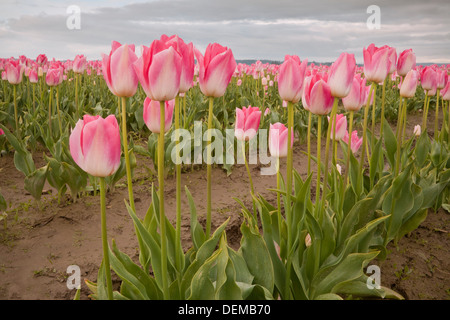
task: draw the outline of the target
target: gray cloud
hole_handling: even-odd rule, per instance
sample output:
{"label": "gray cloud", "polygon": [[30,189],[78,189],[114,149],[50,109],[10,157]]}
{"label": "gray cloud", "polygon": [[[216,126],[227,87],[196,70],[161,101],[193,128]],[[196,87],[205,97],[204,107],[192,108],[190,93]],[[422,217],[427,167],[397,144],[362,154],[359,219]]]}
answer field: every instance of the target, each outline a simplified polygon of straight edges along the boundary
{"label": "gray cloud", "polygon": [[[450,23],[447,16],[450,8],[449,0],[435,1],[371,1],[361,0],[343,1],[319,0],[308,2],[292,0],[288,1],[242,0],[215,1],[207,0],[157,0],[127,4],[120,0],[112,1],[62,1],[57,4],[45,0],[29,2],[9,1],[0,5],[0,57],[24,55],[34,57],[45,52],[49,58],[69,59],[80,53],[86,54],[89,59],[100,59],[102,53],[108,53],[112,40],[139,45],[148,45],[162,34],[177,34],[203,51],[209,42],[217,42],[232,48],[236,59],[265,59],[282,60],[285,54],[297,54],[303,59],[327,62],[335,60],[343,50],[354,53],[358,63],[362,63],[362,48],[374,42],[378,47],[385,44],[396,47],[398,52],[411,47],[415,51],[419,62],[450,63]],[[81,30],[67,30],[66,25],[66,7],[73,4],[81,7]],[[381,10],[381,30],[368,30],[366,23],[368,17],[367,6],[377,4]]]}

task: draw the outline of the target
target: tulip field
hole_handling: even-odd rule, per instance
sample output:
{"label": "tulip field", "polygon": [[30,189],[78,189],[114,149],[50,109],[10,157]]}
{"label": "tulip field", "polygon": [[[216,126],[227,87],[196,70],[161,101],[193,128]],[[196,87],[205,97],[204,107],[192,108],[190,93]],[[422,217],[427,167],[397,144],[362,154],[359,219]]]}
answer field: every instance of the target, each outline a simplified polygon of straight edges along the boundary
{"label": "tulip field", "polygon": [[394,47],[369,44],[361,48],[365,63],[357,65],[354,55],[344,51],[332,64],[314,64],[306,58],[288,54],[281,63],[239,63],[230,48],[211,42],[204,52],[179,37],[163,35],[138,51],[135,45],[112,42],[111,51],[103,53],[99,60],[88,60],[82,53],[71,60],[51,60],[43,53],[36,58],[23,56],[0,59],[1,80],[0,91],[0,299],[265,300],[420,299],[446,299],[450,298],[448,236],[450,205],[450,65],[418,65],[413,48],[399,52]]}

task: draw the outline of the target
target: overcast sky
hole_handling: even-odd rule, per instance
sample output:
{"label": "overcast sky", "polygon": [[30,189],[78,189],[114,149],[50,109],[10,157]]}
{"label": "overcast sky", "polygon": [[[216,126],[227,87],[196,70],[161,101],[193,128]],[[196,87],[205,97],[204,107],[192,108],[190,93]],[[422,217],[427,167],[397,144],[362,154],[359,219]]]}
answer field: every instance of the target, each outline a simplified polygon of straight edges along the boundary
{"label": "overcast sky", "polygon": [[[132,1],[116,0],[0,0],[0,57],[7,58],[23,55],[35,59],[39,53],[45,53],[49,59],[72,59],[78,54],[84,54],[90,59],[101,59],[101,53],[109,53],[113,39],[122,43],[134,43],[137,47],[136,54],[141,55],[140,45],[148,45],[163,34],[177,34],[187,42],[192,42],[202,53],[209,43],[216,42],[231,48],[236,59],[262,59],[283,60],[285,54],[296,54],[303,60],[323,62],[332,62],[344,51],[355,54],[357,63],[362,63],[362,49],[373,42],[376,46],[389,45],[395,47],[399,53],[405,49],[413,48],[419,62],[450,63],[450,0],[403,0],[399,1],[355,0],[316,0],[310,1],[288,0],[136,0]],[[80,30],[70,30],[67,26],[68,15],[67,8],[73,4],[80,8]],[[369,29],[366,22],[373,15],[366,10],[371,4],[380,7],[380,29]]]}

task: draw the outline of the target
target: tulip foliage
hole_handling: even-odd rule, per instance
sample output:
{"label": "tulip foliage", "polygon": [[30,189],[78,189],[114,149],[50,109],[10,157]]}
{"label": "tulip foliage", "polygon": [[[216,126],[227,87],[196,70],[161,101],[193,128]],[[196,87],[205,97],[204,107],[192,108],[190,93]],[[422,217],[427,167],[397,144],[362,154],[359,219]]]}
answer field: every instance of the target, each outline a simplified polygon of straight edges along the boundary
{"label": "tulip foliage", "polygon": [[[324,64],[316,65],[294,55],[286,55],[283,63],[237,63],[231,49],[216,43],[210,44],[203,53],[177,36],[163,36],[143,48],[141,57],[135,54],[135,45],[112,42],[111,52],[98,61],[89,61],[83,54],[65,62],[50,60],[43,54],[34,60],[24,57],[0,60],[2,75],[0,115],[0,152],[14,152],[13,162],[24,175],[25,189],[39,202],[46,181],[57,191],[59,201],[76,201],[87,194],[101,195],[103,257],[96,282],[85,281],[95,299],[337,299],[363,297],[402,299],[399,294],[386,287],[369,288],[365,269],[373,259],[384,260],[388,255],[387,247],[418,227],[430,211],[450,207],[450,88],[448,78],[449,66],[417,66],[415,53],[410,48],[398,54],[394,47],[370,45],[363,49],[364,65],[357,65],[353,54],[342,53],[331,66]],[[226,234],[229,220],[211,231],[211,212],[215,207],[210,193],[215,180],[210,172],[215,164],[232,176],[240,152],[247,170],[252,204],[249,209],[238,196],[242,217],[240,249],[230,248]],[[123,207],[134,224],[139,252],[138,262],[120,250],[120,243],[110,242],[106,233],[105,192],[114,193],[114,186],[125,179],[129,191]],[[270,201],[255,191],[247,151],[254,145],[266,151],[276,163],[277,183],[269,190],[275,194],[277,201]],[[137,166],[136,153],[152,160],[159,184],[151,186],[151,204],[141,220],[134,206],[133,169]],[[207,213],[198,211],[188,186],[180,186],[181,169],[204,165],[207,178]],[[166,215],[164,181],[168,175],[176,175],[177,222],[170,221]],[[185,194],[189,203],[191,248],[182,251],[180,198]],[[303,143],[307,144],[308,169],[305,177],[293,166],[294,148]],[[416,126],[412,135],[407,136],[408,112],[423,111],[423,122]],[[45,149],[45,165],[37,169],[32,154]],[[120,290],[113,291],[111,281],[112,270],[121,279]],[[233,161],[212,161],[213,137],[224,148],[214,149],[214,157]],[[435,124],[427,128],[430,106],[435,112]],[[311,152],[311,139],[316,137],[317,153]],[[198,147],[202,149],[200,161],[193,156]],[[5,210],[5,200],[0,194],[0,210]],[[287,164],[285,173],[279,167],[284,160]],[[202,214],[206,216],[206,227],[200,223]],[[184,139],[194,141],[189,146]]]}

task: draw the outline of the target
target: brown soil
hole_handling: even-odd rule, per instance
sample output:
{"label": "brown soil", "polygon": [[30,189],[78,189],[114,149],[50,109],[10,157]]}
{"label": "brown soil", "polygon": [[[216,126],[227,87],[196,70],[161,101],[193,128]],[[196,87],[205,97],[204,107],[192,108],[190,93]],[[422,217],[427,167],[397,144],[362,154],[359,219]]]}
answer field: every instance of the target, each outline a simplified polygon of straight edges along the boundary
{"label": "brown soil", "polygon": [[[43,187],[46,192],[38,205],[24,189],[24,175],[14,167],[13,154],[0,157],[0,190],[8,204],[6,227],[0,226],[0,300],[18,299],[23,300],[46,299],[73,299],[75,292],[66,288],[67,270],[68,265],[79,265],[83,279],[95,281],[102,256],[100,231],[99,196],[85,195],[73,203],[68,195],[59,205],[54,190],[49,186]],[[398,247],[389,246],[390,255],[381,265],[381,284],[395,290],[408,299],[450,299],[450,289],[449,214],[442,209],[435,213],[430,211],[426,220],[421,226],[399,242]],[[251,203],[247,173],[243,165],[235,165],[231,176],[219,167],[213,169],[212,201],[213,205],[213,230],[231,216],[227,229],[227,238],[231,247],[238,248],[240,240],[241,207],[232,197],[240,198],[250,209]],[[118,247],[132,258],[137,258],[137,241],[131,219],[126,210],[124,199],[128,199],[127,187],[119,184],[113,192],[107,194],[107,222],[109,239],[115,239]],[[135,172],[133,187],[138,217],[143,217],[151,201],[150,191],[152,183],[156,183],[155,176],[150,174],[147,168],[153,168],[150,159],[137,157],[138,166]],[[193,170],[187,169],[182,176],[182,186],[187,185],[194,198],[200,219],[204,219],[206,208],[206,170],[200,167]],[[276,176],[261,176],[259,166],[250,165],[256,193],[260,193],[270,201],[275,201],[276,194],[266,189],[276,187]],[[169,176],[165,183],[166,212],[170,220],[175,221],[175,177]],[[189,208],[186,195],[182,192],[182,242],[185,250],[190,247],[189,218]],[[305,179],[307,168],[306,144],[296,143],[294,150],[294,167]],[[421,114],[408,117],[407,135],[411,135],[414,125],[421,122]],[[41,152],[33,155],[37,168],[45,164]],[[82,280],[81,299],[88,299],[89,291]],[[310,150],[316,155],[315,139]],[[114,284],[118,286],[118,279],[113,277]],[[285,170],[285,163],[281,163],[281,170]],[[433,127],[431,116],[429,129]]]}

